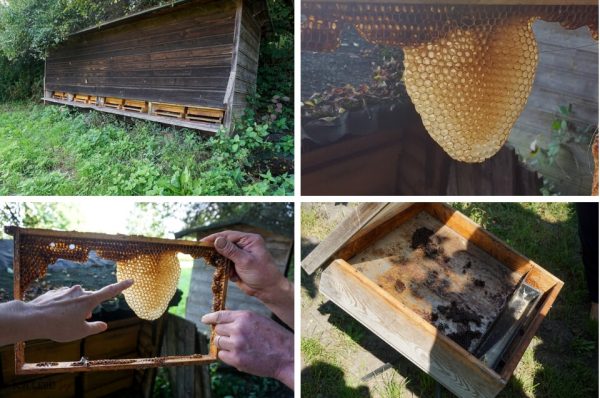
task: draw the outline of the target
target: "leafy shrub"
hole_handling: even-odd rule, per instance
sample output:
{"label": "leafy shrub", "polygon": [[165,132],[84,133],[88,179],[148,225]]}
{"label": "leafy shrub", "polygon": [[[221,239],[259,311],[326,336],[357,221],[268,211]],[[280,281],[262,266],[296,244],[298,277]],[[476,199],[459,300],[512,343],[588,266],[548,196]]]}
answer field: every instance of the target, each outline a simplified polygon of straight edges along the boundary
{"label": "leafy shrub", "polygon": [[270,165],[283,159],[291,163],[293,156],[293,136],[286,135],[277,140],[270,139],[268,124],[254,124],[230,137],[223,132],[206,139],[195,131],[166,128],[151,122],[126,120],[115,116],[93,111],[86,113],[65,107],[13,104],[0,105],[0,139],[4,144],[0,148],[0,195],[177,195],[293,195],[293,175],[281,170],[272,172]]}

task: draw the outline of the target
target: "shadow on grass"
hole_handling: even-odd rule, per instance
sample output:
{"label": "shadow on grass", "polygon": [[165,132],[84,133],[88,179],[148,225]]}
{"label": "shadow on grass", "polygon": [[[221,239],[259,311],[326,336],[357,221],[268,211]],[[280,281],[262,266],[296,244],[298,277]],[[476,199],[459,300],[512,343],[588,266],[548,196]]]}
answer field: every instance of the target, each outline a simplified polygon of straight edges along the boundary
{"label": "shadow on grass", "polygon": [[344,378],[345,372],[338,367],[328,363],[320,361],[317,361],[302,370],[301,374],[302,386],[302,396],[311,397],[339,397],[343,398],[362,397],[371,397],[369,388],[365,386],[361,386],[354,388],[346,385]]}
{"label": "shadow on grass", "polygon": [[[316,283],[317,277],[320,273],[317,269],[311,276],[301,267],[301,285],[306,291],[312,300],[317,296],[318,288]],[[303,237],[302,236],[301,243],[301,258],[304,259],[317,245],[317,244]]]}

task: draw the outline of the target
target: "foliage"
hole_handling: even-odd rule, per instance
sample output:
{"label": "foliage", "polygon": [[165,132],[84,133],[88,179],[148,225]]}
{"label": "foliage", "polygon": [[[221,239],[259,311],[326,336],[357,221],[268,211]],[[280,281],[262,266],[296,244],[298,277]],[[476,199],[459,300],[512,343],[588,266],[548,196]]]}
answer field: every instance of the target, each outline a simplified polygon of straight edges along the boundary
{"label": "foliage", "polygon": [[[281,0],[269,0],[273,31],[262,41],[258,80],[258,92],[251,99],[245,116],[236,122],[233,137],[221,132],[209,140],[199,139],[196,133],[163,128],[156,124],[141,122],[125,123],[115,118],[96,114],[80,115],[65,109],[43,111],[36,106],[23,111],[23,105],[9,104],[2,108],[3,112],[20,109],[17,113],[0,115],[0,138],[9,144],[0,149],[0,164],[7,167],[0,171],[0,193],[53,195],[291,195],[294,187],[293,163],[293,2]],[[48,0],[20,0],[0,5],[0,102],[40,98],[43,78],[43,60],[51,48],[61,43],[72,31],[168,1],[160,0]],[[181,150],[190,155],[181,158]]]}
{"label": "foliage", "polygon": [[342,87],[332,87],[322,92],[315,93],[307,100],[303,102],[303,117],[310,119],[320,119],[326,121],[333,120],[350,110],[366,109],[369,105],[386,104],[393,104],[401,101],[407,95],[402,81],[403,67],[403,62],[393,58],[384,58],[381,65],[374,66],[371,85],[365,84],[355,87],[349,84]]}
{"label": "foliage", "polygon": [[0,54],[0,102],[3,102],[18,99],[37,99],[42,97],[43,70],[44,66],[42,61],[30,59],[11,61]]}
{"label": "foliage", "polygon": [[132,1],[120,0],[19,0],[6,3],[0,2],[0,102],[12,100],[37,99],[42,96],[43,62],[49,50],[67,39],[68,35],[76,30],[155,5],[169,2],[162,0],[136,0]]}
{"label": "foliage", "polygon": [[[0,194],[51,195],[288,195],[293,193],[293,176],[287,173],[293,149],[285,135],[278,142],[267,138],[268,125],[255,124],[231,137],[221,133],[210,139],[204,139],[196,132],[163,127],[157,124],[141,121],[124,121],[114,116],[96,112],[84,113],[64,107],[8,104],[0,107],[0,140],[5,143],[0,149]],[[181,156],[183,150],[187,155]]]}
{"label": "foliage", "polygon": [[213,396],[217,398],[242,397],[254,398],[263,397],[290,397],[294,395],[290,391],[277,380],[268,378],[260,377],[236,371],[232,368],[224,366],[218,363],[214,363],[209,366]]}
{"label": "foliage", "polygon": [[11,60],[32,58],[37,59],[45,59],[49,49],[64,41],[70,33],[88,26],[146,8],[155,5],[167,2],[158,0],[136,0],[132,1],[118,0],[20,0],[9,2],[5,5],[0,5],[0,51]]}
{"label": "foliage", "polygon": [[272,115],[273,100],[279,100],[283,107],[280,111],[290,124],[284,131],[293,131],[293,104],[289,99],[293,98],[294,66],[294,15],[293,2],[282,0],[267,0],[271,19],[272,29],[261,42],[257,83],[257,94],[253,100],[256,112],[263,115]]}
{"label": "foliage", "polygon": [[169,398],[173,397],[173,393],[171,385],[167,368],[158,368],[156,376],[153,390],[152,395],[153,398]]}
{"label": "foliage", "polygon": [[[66,213],[67,207],[63,204],[52,202],[0,202],[0,226],[13,225],[24,227],[67,229],[71,225],[71,221]],[[3,230],[0,230],[0,239],[5,237]]]}

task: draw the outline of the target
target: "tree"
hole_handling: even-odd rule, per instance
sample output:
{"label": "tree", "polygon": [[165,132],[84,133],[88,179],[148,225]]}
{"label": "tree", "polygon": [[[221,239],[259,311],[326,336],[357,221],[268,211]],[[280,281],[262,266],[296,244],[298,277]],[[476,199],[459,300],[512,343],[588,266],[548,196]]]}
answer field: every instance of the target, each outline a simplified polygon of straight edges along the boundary
{"label": "tree", "polygon": [[136,203],[136,210],[130,218],[130,224],[129,233],[136,234],[142,233],[160,237],[167,237],[176,231],[168,231],[167,220],[172,217],[179,219],[189,228],[233,221],[249,222],[289,236],[293,236],[294,210],[293,203],[232,203],[210,202],[168,203]]}
{"label": "tree", "polygon": [[0,7],[0,51],[10,60],[31,58],[38,59],[45,59],[50,48],[59,44],[75,31],[98,23],[165,2],[160,0],[139,0],[135,1],[115,0],[13,0]]}
{"label": "tree", "polygon": [[[72,222],[68,216],[69,206],[61,203],[42,203],[20,202],[6,202],[0,204],[0,223],[3,226],[13,225],[22,227],[37,228],[68,229]],[[2,238],[6,238],[3,229],[0,233]]]}

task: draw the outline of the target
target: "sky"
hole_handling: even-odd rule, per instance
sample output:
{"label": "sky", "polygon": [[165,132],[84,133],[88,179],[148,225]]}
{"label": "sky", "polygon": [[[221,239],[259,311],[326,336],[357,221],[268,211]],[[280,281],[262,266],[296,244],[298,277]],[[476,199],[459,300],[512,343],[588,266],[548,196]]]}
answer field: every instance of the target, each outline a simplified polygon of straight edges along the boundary
{"label": "sky", "polygon": [[[77,201],[69,204],[72,210],[74,223],[73,228],[79,231],[86,232],[96,232],[114,234],[145,234],[144,230],[155,220],[156,216],[150,211],[146,216],[140,210],[136,209],[135,202],[127,200],[86,199],[85,201]],[[186,213],[182,211],[171,215],[163,219],[164,229],[163,237],[168,238],[173,238],[173,233],[185,228],[186,227],[182,220]]]}

